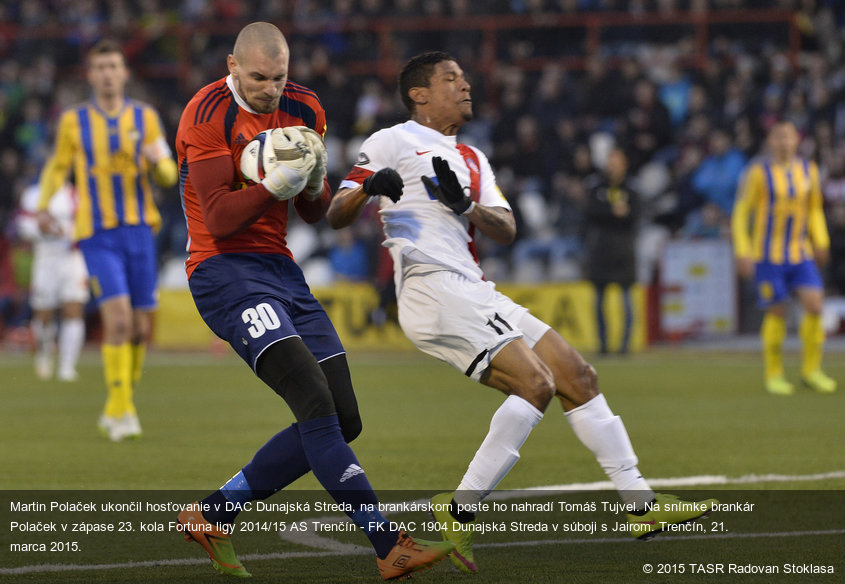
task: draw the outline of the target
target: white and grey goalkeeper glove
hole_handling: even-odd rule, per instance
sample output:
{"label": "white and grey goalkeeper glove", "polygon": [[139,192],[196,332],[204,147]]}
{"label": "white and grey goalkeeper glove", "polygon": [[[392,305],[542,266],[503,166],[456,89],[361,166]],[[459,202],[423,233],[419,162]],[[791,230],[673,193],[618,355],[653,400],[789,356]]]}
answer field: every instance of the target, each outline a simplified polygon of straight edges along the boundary
{"label": "white and grey goalkeeper glove", "polygon": [[279,200],[287,200],[299,194],[307,185],[310,172],[314,169],[316,162],[316,157],[308,145],[308,141],[296,127],[286,127],[273,130],[271,134],[271,141],[278,162],[266,173],[265,178],[261,181],[265,188]]}
{"label": "white and grey goalkeeper glove", "polygon": [[303,126],[295,127],[300,131],[307,141],[310,149],[314,153],[316,160],[315,166],[310,173],[308,179],[304,192],[307,197],[311,199],[316,199],[321,195],[324,187],[324,182],[327,172],[327,153],[322,135],[310,128]]}

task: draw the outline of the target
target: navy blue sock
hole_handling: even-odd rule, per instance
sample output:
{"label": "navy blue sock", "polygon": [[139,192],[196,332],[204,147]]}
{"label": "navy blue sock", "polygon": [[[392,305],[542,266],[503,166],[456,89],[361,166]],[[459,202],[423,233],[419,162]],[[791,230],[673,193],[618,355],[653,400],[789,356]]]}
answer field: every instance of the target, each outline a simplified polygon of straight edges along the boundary
{"label": "navy blue sock", "polygon": [[237,504],[255,500],[263,500],[305,474],[310,470],[303,448],[299,432],[294,424],[273,437],[257,451],[252,460],[220,489],[201,501],[210,508],[202,514],[210,523],[233,523],[240,510]]}
{"label": "navy blue sock", "polygon": [[278,433],[256,452],[253,458],[243,469],[243,473],[254,495],[254,499],[263,500],[275,493],[307,473],[310,469],[296,423]]}
{"label": "navy blue sock", "polygon": [[390,530],[387,521],[378,510],[378,500],[352,450],[343,438],[336,414],[300,422],[298,426],[304,451],[313,472],[321,484],[338,503],[348,508],[347,514],[364,531],[380,558],[386,557],[398,538],[398,532]]}

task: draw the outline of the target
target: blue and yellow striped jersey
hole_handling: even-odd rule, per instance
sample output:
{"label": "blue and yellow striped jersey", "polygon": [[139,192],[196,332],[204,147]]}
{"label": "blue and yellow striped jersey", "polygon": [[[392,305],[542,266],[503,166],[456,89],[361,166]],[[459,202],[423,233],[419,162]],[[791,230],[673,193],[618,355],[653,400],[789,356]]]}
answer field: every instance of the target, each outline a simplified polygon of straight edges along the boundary
{"label": "blue and yellow striped jersey", "polygon": [[736,257],[749,257],[756,262],[767,262],[778,265],[785,264],[797,264],[814,258],[813,249],[828,249],[829,239],[824,216],[818,169],[815,163],[799,158],[795,158],[787,165],[777,164],[770,159],[760,159],[748,167],[735,204],[732,220],[732,231]]}
{"label": "blue and yellow striped jersey", "polygon": [[55,152],[42,173],[41,180],[42,199],[41,204],[44,208],[54,190],[53,185],[63,183],[71,167],[74,169],[74,180],[78,195],[78,204],[75,226],[75,238],[79,240],[91,237],[94,233],[124,225],[148,225],[154,229],[159,229],[161,219],[154,201],[150,180],[151,165],[142,152],[142,147],[164,139],[162,124],[156,111],[150,105],[127,99],[120,111],[113,115],[108,115],[91,100],[62,112],[58,127]]}

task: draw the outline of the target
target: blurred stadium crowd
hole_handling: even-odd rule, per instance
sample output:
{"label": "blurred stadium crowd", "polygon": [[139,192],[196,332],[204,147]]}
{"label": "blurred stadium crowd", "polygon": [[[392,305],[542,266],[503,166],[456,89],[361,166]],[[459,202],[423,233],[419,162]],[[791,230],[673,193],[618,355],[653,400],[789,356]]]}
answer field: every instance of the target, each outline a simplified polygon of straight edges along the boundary
{"label": "blurred stadium crowd", "polygon": [[[265,20],[278,24],[290,38],[292,79],[317,91],[327,112],[330,183],[335,189],[355,159],[360,142],[374,130],[407,119],[395,88],[395,75],[404,60],[422,50],[444,49],[456,56],[472,81],[476,119],[462,131],[462,138],[487,152],[520,223],[518,241],[507,249],[483,242],[484,267],[495,281],[574,280],[583,275],[582,217],[589,176],[602,170],[607,151],[615,144],[624,148],[643,208],[638,244],[640,281],[651,281],[662,244],[669,238],[729,238],[729,216],[744,163],[759,154],[767,127],[781,115],[793,120],[803,135],[802,154],[820,163],[833,249],[826,275],[831,293],[845,296],[845,3],[834,0],[429,0],[303,0],[280,2],[242,0],[5,0],[0,6],[0,316],[8,325],[26,317],[27,247],[17,236],[14,218],[20,193],[36,179],[53,145],[55,123],[62,108],[88,97],[80,56],[94,40],[110,35],[123,42],[134,77],[127,94],[156,106],[172,141],[183,106],[198,88],[226,74],[225,60],[237,31],[246,21]],[[374,208],[371,219],[339,233],[292,224],[290,244],[314,284],[335,279],[389,281]],[[159,240],[163,285],[183,279],[185,232],[178,191],[159,192],[164,224]],[[574,25],[548,26],[552,22],[571,17]],[[612,25],[594,28],[607,15]]]}

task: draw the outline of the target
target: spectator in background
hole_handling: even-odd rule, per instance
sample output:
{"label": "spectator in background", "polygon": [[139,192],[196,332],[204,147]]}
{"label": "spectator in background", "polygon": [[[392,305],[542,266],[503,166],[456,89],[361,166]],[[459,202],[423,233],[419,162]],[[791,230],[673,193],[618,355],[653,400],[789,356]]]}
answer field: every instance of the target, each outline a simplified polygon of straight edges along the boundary
{"label": "spectator in background", "polygon": [[714,128],[710,133],[708,141],[709,152],[693,175],[692,186],[707,202],[716,205],[727,217],[732,212],[737,185],[746,162],[745,156],[732,145],[731,138],[727,131],[722,128]]}
{"label": "spectator in background", "polygon": [[698,146],[690,145],[681,150],[673,165],[673,179],[666,196],[670,201],[668,210],[655,216],[655,223],[663,225],[673,233],[680,231],[684,226],[689,214],[703,206],[703,199],[695,190],[692,185],[692,178],[703,157],[702,151]]}
{"label": "spectator in background", "polygon": [[627,144],[625,148],[629,158],[631,170],[635,172],[653,158],[658,151],[670,144],[672,133],[671,121],[666,107],[657,98],[657,91],[655,86],[648,78],[640,78],[634,86],[632,106],[627,110]]}
{"label": "spectator in background", "polygon": [[832,293],[841,296],[845,296],[845,201],[838,201],[831,203],[828,212],[828,221],[831,241],[830,252],[831,257],[828,272],[828,280]]}
{"label": "spectator in background", "polygon": [[828,176],[824,183],[823,188],[827,210],[828,228],[831,242],[830,247],[830,263],[828,267],[828,283],[832,293],[841,296],[845,296],[845,147],[841,147],[836,152],[832,160]]}
{"label": "spectator in background", "polygon": [[588,197],[585,215],[585,243],[587,251],[586,274],[596,289],[596,315],[601,354],[608,354],[609,348],[604,308],[604,299],[607,286],[613,283],[619,284],[622,289],[624,309],[624,327],[622,340],[618,351],[623,354],[628,352],[633,318],[630,290],[636,279],[635,238],[640,207],[639,196],[629,183],[627,177],[628,163],[624,150],[615,147],[609,154],[604,172],[600,175],[592,177],[588,184]]}
{"label": "spectator in background", "polygon": [[348,281],[366,281],[369,276],[369,251],[365,242],[357,238],[352,230],[342,230],[337,232],[336,244],[328,251],[328,258],[336,278]]}
{"label": "spectator in background", "polygon": [[[623,26],[601,27],[600,49],[587,54],[587,70],[561,69],[561,59],[576,56],[584,28],[567,26],[559,30],[564,34],[574,33],[570,40],[552,44],[544,31],[495,31],[497,48],[492,55],[485,52],[482,32],[471,19],[494,13],[505,17],[522,11],[540,19],[547,14],[588,10],[627,11],[631,16],[689,10],[709,18],[728,8],[771,9],[770,3],[744,0],[691,1],[547,0],[527,5],[506,0],[485,3],[418,0],[383,1],[328,0],[292,3],[259,3],[254,0],[179,0],[169,3],[159,0],[65,3],[31,0],[0,3],[0,19],[12,32],[0,47],[0,144],[9,145],[37,130],[37,125],[24,128],[24,104],[35,96],[43,102],[45,121],[52,122],[60,109],[83,100],[87,89],[76,62],[95,36],[106,32],[124,39],[130,59],[145,63],[133,82],[154,101],[172,138],[183,105],[198,87],[222,75],[229,48],[225,30],[246,13],[265,21],[293,23],[295,52],[309,57],[295,64],[294,76],[316,90],[333,120],[327,135],[331,152],[347,152],[347,161],[334,156],[328,171],[331,185],[353,161],[360,138],[355,132],[356,110],[361,94],[359,128],[376,129],[396,122],[392,119],[402,108],[368,80],[384,83],[397,55],[409,57],[442,39],[456,45],[457,57],[486,66],[473,87],[496,126],[490,135],[486,121],[483,129],[501,183],[509,187],[512,162],[519,154],[513,139],[515,120],[529,112],[539,120],[541,133],[550,134],[558,115],[569,116],[576,138],[563,150],[555,137],[546,149],[556,161],[569,159],[576,143],[587,142],[595,131],[605,131],[620,137],[620,142],[631,146],[626,130],[629,107],[637,80],[645,76],[664,85],[680,72],[667,70],[660,57],[681,57],[682,73],[692,80],[684,122],[672,126],[668,145],[642,159],[633,148],[629,151],[634,168],[654,162],[671,164],[673,184],[687,178],[675,175],[677,155],[694,140],[703,148],[712,123],[731,129],[735,145],[750,159],[756,153],[767,126],[789,105],[809,113],[809,130],[818,135],[821,121],[831,124],[835,144],[845,139],[845,67],[841,58],[845,3],[829,0],[802,3],[817,52],[787,47],[767,32],[795,24],[768,23],[764,33],[734,24],[712,30],[705,47],[690,49],[689,36],[646,35],[634,20]],[[391,34],[391,54],[384,60],[377,48],[379,19],[386,16],[406,21],[414,18],[467,16],[468,28],[452,38],[402,24],[403,34]],[[9,181],[0,180],[0,226],[40,167],[19,153]],[[548,200],[573,189],[558,189],[560,167],[546,163],[542,194]],[[180,240],[184,228],[180,206],[162,209],[165,230],[174,229],[168,240]],[[820,138],[816,150],[802,153],[818,162],[823,174],[828,161]],[[671,113],[683,112],[683,99],[668,98]],[[474,127],[466,142],[483,147]],[[774,88],[766,108],[762,107],[767,86]],[[184,34],[180,52],[174,52],[175,42]],[[179,19],[179,29],[162,27]],[[640,192],[651,203],[647,187]]]}
{"label": "spectator in background", "polygon": [[666,79],[659,84],[658,93],[661,103],[667,108],[672,124],[676,127],[681,125],[687,116],[691,102],[690,97],[692,87],[692,83],[688,77],[681,69],[677,59],[673,59],[667,70]]}

